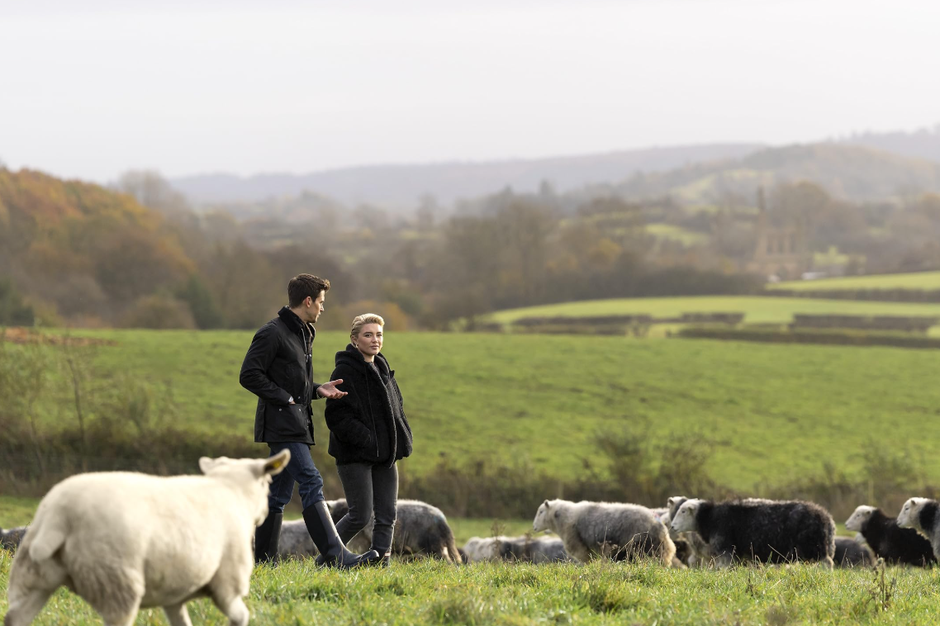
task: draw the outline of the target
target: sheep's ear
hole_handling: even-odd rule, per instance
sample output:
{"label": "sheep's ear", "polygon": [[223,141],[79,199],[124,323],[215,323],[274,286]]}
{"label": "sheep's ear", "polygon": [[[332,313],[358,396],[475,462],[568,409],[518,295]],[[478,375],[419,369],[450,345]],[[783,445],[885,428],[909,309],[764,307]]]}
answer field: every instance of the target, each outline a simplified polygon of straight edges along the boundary
{"label": "sheep's ear", "polygon": [[285,449],[276,455],[267,459],[264,465],[264,473],[274,475],[280,473],[287,465],[290,459],[290,449]]}
{"label": "sheep's ear", "polygon": [[546,508],[548,508],[550,507],[550,503],[549,500],[546,499],[543,504]]}
{"label": "sheep's ear", "polygon": [[198,462],[200,470],[205,474],[209,472],[216,464],[216,460],[208,457],[201,457]]}

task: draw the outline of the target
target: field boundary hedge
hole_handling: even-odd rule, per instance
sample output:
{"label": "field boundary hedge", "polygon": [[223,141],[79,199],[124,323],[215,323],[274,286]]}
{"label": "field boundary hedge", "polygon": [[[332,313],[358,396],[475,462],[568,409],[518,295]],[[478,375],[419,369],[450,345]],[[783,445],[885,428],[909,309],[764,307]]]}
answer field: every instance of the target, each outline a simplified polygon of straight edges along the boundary
{"label": "field boundary hedge", "polygon": [[873,333],[849,330],[788,330],[757,328],[740,328],[742,329],[696,326],[681,329],[674,335],[683,338],[692,338],[789,344],[810,344],[856,346],[884,346],[917,349],[940,349],[940,338],[936,338],[906,334]]}
{"label": "field boundary hedge", "polygon": [[913,333],[925,333],[933,326],[940,322],[940,318],[933,316],[848,315],[828,314],[808,314],[798,313],[793,315],[792,329],[850,329],[874,331],[895,331]]}
{"label": "field boundary hedge", "polygon": [[808,289],[804,290],[782,289],[767,289],[761,294],[770,297],[799,298],[837,300],[847,300],[922,303],[940,303],[940,290],[922,290],[902,288],[888,289],[876,288],[849,289]]}

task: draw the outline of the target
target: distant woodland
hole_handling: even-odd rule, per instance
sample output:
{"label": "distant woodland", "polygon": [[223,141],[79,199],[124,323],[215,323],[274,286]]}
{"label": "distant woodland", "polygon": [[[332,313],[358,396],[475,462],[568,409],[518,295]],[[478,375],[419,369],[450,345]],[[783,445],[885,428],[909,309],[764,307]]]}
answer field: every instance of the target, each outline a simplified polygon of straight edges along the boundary
{"label": "distant woodland", "polygon": [[667,172],[632,175],[615,184],[589,185],[561,192],[546,181],[531,193],[508,189],[443,206],[430,194],[416,199],[410,209],[393,211],[371,204],[350,205],[314,191],[260,201],[195,207],[156,172],[126,172],[110,189],[78,181],[65,181],[34,171],[0,169],[0,324],[182,328],[254,328],[270,318],[284,301],[287,279],[304,270],[332,280],[323,327],[344,329],[353,314],[371,310],[383,313],[393,328],[451,328],[454,322],[503,308],[594,298],[676,295],[754,293],[767,278],[752,267],[762,227],[795,230],[815,269],[850,274],[940,270],[940,165],[857,147],[826,144],[759,151],[730,163],[691,164]]}

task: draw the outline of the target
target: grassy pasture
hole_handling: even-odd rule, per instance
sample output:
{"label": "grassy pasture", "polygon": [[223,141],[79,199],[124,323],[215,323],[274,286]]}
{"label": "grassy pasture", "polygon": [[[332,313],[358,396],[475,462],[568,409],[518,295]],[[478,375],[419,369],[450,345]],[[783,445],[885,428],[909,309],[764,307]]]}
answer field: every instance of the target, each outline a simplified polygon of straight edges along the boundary
{"label": "grassy pasture", "polygon": [[506,310],[491,314],[486,320],[507,324],[521,318],[562,316],[582,317],[628,314],[647,314],[657,317],[673,317],[685,312],[745,312],[745,323],[789,323],[795,313],[818,314],[873,315],[940,316],[940,304],[928,303],[903,303],[841,300],[825,300],[752,296],[696,296],[691,297],[614,299],[574,302]]}
{"label": "grassy pasture", "polygon": [[919,272],[915,273],[827,278],[807,281],[788,281],[767,285],[769,290],[780,289],[805,291],[824,290],[889,289],[934,290],[940,290],[940,272]]}
{"label": "grassy pasture", "polygon": [[[745,492],[757,484],[780,484],[819,473],[825,461],[849,472],[860,472],[865,462],[860,452],[869,440],[903,453],[926,479],[940,483],[940,457],[935,453],[940,434],[939,352],[896,349],[756,344],[699,340],[639,340],[620,337],[412,333],[390,333],[384,351],[397,371],[415,438],[415,454],[401,463],[404,471],[418,475],[430,471],[444,454],[458,463],[485,460],[520,464],[561,477],[575,476],[596,454],[596,434],[648,420],[652,444],[668,441],[678,433],[693,433],[710,442],[714,450],[707,469],[717,481]],[[237,375],[251,332],[131,331],[87,331],[80,334],[113,340],[116,344],[94,347],[94,372],[109,386],[150,380],[161,396],[172,396],[175,410],[167,419],[189,429],[251,436],[255,398],[237,385]],[[39,408],[48,427],[71,421],[70,388],[59,379]],[[346,344],[344,333],[319,333],[313,353],[318,380],[324,380],[331,370],[332,353]],[[325,446],[328,436],[322,417],[323,402],[315,402],[317,440]],[[735,310],[735,305],[718,303],[716,309]],[[701,310],[674,303],[675,310]]]}
{"label": "grassy pasture", "polygon": [[[636,624],[775,626],[789,624],[847,625],[920,625],[937,623],[940,613],[940,576],[937,571],[888,568],[883,587],[878,576],[867,570],[838,570],[830,572],[814,566],[736,568],[728,571],[668,570],[652,564],[620,564],[598,561],[585,565],[474,564],[460,568],[429,560],[395,564],[392,569],[349,572],[317,570],[309,560],[255,568],[247,601],[253,624],[358,624],[419,625]],[[97,615],[78,597],[60,588],[33,624],[101,624]],[[194,623],[219,625],[228,623],[208,599],[187,604]],[[155,625],[167,623],[161,609],[142,609],[135,624]],[[11,558],[8,552],[0,551],[0,591],[7,588]],[[0,613],[6,613],[7,601],[4,593],[0,599]]]}
{"label": "grassy pasture", "polygon": [[680,242],[687,246],[704,243],[710,239],[708,235],[688,230],[674,225],[663,223],[656,223],[646,225],[646,231],[657,238],[675,240]]}

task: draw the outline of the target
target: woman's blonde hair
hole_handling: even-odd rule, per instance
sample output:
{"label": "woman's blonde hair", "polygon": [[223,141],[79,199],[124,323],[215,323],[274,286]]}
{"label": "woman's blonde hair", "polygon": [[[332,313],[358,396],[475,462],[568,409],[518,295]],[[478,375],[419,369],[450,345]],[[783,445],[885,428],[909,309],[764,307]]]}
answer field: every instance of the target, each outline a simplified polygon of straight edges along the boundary
{"label": "woman's blonde hair", "polygon": [[379,315],[371,313],[367,313],[355,317],[352,322],[350,337],[358,337],[362,327],[367,324],[377,324],[384,327],[385,323],[384,319]]}

